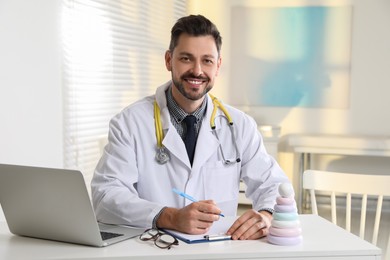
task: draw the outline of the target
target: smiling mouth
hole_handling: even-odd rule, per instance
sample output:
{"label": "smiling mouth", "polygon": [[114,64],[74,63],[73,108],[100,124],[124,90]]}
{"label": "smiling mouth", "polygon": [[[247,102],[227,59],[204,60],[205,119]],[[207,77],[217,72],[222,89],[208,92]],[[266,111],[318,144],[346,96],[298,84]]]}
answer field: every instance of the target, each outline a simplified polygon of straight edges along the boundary
{"label": "smiling mouth", "polygon": [[186,79],[186,81],[192,85],[199,85],[203,84],[206,80],[198,79]]}

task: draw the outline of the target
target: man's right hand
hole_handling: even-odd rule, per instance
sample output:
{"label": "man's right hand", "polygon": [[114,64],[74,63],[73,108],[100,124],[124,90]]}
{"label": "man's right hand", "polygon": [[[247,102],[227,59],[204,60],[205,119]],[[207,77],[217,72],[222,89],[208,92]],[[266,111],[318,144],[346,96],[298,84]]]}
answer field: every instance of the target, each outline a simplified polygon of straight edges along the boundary
{"label": "man's right hand", "polygon": [[195,202],[190,204],[185,207],[180,209],[172,208],[165,208],[157,220],[157,227],[162,228],[170,229],[179,231],[184,233],[197,235],[206,233],[209,229],[213,223],[215,221],[219,220],[221,211],[213,200],[202,200],[204,201]]}

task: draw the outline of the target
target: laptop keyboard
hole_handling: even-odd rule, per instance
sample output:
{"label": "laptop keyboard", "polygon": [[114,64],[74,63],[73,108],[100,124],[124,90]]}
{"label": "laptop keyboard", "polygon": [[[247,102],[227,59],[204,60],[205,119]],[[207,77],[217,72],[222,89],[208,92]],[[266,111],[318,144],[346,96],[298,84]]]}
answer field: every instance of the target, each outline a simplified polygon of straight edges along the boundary
{"label": "laptop keyboard", "polygon": [[101,231],[100,233],[103,241],[109,239],[114,238],[119,236],[123,236],[123,234],[114,233]]}

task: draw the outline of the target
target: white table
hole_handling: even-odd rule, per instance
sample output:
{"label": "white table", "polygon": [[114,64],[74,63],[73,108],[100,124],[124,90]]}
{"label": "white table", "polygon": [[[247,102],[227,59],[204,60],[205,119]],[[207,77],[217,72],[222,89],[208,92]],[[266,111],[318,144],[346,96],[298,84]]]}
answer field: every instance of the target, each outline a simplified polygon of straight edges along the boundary
{"label": "white table", "polygon": [[286,137],[287,145],[292,148],[294,153],[300,156],[300,160],[298,174],[298,187],[296,187],[298,194],[297,203],[300,210],[302,209],[302,204],[304,200],[304,194],[302,188],[302,175],[305,170],[310,168],[312,154],[333,155],[362,156],[390,157],[390,136],[354,136],[315,134],[293,134]]}
{"label": "white table", "polygon": [[91,259],[149,259],[154,258],[159,260],[170,259],[296,259],[343,259],[360,260],[381,259],[381,250],[369,243],[318,216],[312,215],[300,215],[303,232],[303,243],[295,246],[280,246],[269,244],[265,238],[259,240],[245,241],[225,241],[197,244],[187,244],[183,242],[169,250],[158,249],[151,241],[145,242],[141,241],[137,238],[129,240],[103,248],[96,248],[44,240],[15,236],[9,232],[5,222],[0,222],[0,258],[9,260],[18,259]]}

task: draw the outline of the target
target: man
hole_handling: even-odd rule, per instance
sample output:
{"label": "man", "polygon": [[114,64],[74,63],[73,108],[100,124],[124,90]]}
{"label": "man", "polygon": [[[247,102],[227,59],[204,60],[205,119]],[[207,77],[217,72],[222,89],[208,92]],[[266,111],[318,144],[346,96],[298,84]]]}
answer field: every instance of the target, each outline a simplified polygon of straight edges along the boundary
{"label": "man", "polygon": [[[102,157],[97,166],[92,183],[93,202],[98,220],[106,223],[172,229],[191,234],[204,234],[221,215],[235,216],[237,212],[239,184],[242,179],[247,186],[246,194],[253,202],[253,208],[242,214],[227,232],[235,239],[257,239],[267,234],[272,217],[272,210],[276,197],[279,183],[289,181],[274,159],[266,153],[261,136],[253,119],[236,108],[225,106],[233,121],[233,131],[222,109],[218,109],[213,119],[213,109],[216,105],[207,93],[212,89],[221,65],[221,49],[222,39],[215,25],[201,15],[180,18],[172,29],[170,46],[165,55],[166,69],[171,72],[172,80],[158,88],[155,95],[143,99],[129,106],[111,120],[107,146]],[[174,188],[191,195],[200,201],[194,203],[172,192]],[[157,148],[159,141],[159,125],[162,129],[162,147]],[[161,151],[165,152],[162,157],[169,157],[167,161],[156,160],[155,156],[162,156]],[[194,123],[187,123],[187,115],[192,115]],[[210,118],[215,124],[215,132],[210,126]],[[155,100],[158,106],[154,107]]]}

